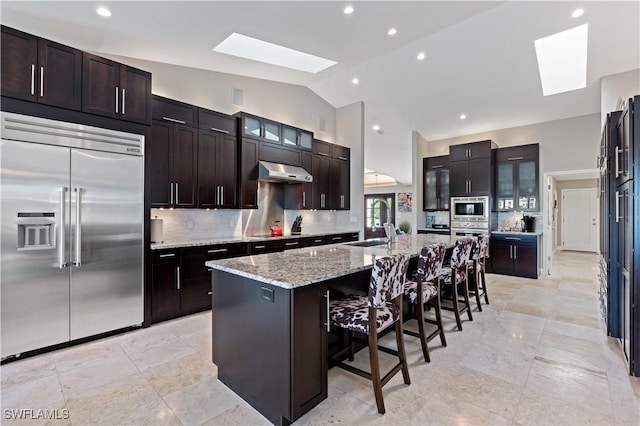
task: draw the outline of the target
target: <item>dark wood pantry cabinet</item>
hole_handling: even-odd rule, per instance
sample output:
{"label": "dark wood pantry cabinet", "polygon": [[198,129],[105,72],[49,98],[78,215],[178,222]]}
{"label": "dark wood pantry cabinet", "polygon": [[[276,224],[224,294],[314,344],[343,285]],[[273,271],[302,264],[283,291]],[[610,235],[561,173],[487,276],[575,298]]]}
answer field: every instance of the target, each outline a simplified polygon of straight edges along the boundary
{"label": "dark wood pantry cabinet", "polygon": [[1,26],[1,95],[73,110],[80,110],[82,97],[82,51],[7,27]]}
{"label": "dark wood pantry cabinet", "polygon": [[449,155],[442,156],[423,158],[423,189],[424,193],[423,200],[423,211],[436,211],[449,210],[450,197],[449,194]]}
{"label": "dark wood pantry cabinet", "polygon": [[150,124],[152,113],[151,90],[151,73],[85,52],[83,52],[82,83],[82,111],[89,113],[145,124]]}
{"label": "dark wood pantry cabinet", "polygon": [[240,158],[239,164],[240,208],[245,209],[258,209],[258,172],[259,152],[260,148],[257,140],[249,138],[242,138],[240,145],[239,159]]}

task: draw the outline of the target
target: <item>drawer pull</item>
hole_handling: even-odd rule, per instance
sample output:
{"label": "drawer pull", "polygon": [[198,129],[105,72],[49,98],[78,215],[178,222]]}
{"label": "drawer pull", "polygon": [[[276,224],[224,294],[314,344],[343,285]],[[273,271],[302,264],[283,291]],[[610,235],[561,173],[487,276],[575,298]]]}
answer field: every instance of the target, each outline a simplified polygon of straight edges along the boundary
{"label": "drawer pull", "polygon": [[288,242],[290,243],[285,243],[285,246],[294,246],[299,244],[299,242]]}
{"label": "drawer pull", "polygon": [[318,152],[317,155],[324,156],[324,157],[328,157],[329,155],[329,154],[321,152]]}
{"label": "drawer pull", "polygon": [[210,291],[209,290],[208,295],[212,295],[212,291]]}
{"label": "drawer pull", "polygon": [[339,156],[336,158],[343,161],[346,161],[349,160],[345,157]]}
{"label": "drawer pull", "polygon": [[209,250],[206,252],[210,254],[215,253],[221,253],[226,252],[229,250],[226,248],[223,248],[219,249],[215,249]]}
{"label": "drawer pull", "polygon": [[341,237],[332,237],[332,240],[337,241],[335,240],[340,240],[343,238]]}
{"label": "drawer pull", "polygon": [[435,165],[430,168],[434,169],[443,168],[443,165]]}
{"label": "drawer pull", "polygon": [[505,240],[513,240],[520,241],[521,239],[522,238],[512,237],[505,237]]}
{"label": "drawer pull", "polygon": [[519,160],[521,160],[525,157],[519,156],[517,157],[511,157],[507,158],[508,161]]}
{"label": "drawer pull", "polygon": [[264,245],[258,245],[254,246],[254,249],[264,249],[267,247]]}
{"label": "drawer pull", "polygon": [[213,127],[211,127],[211,130],[217,132],[223,133],[225,134],[229,134],[230,132],[226,130],[221,129]]}
{"label": "drawer pull", "polygon": [[314,240],[314,243],[317,243],[322,242],[322,239],[318,239]]}
{"label": "drawer pull", "polygon": [[185,121],[172,118],[164,116],[161,118],[166,121],[172,122],[180,124],[186,124],[186,122]]}
{"label": "drawer pull", "polygon": [[174,253],[170,253],[166,254],[162,254],[158,256],[161,258],[175,257],[177,255]]}

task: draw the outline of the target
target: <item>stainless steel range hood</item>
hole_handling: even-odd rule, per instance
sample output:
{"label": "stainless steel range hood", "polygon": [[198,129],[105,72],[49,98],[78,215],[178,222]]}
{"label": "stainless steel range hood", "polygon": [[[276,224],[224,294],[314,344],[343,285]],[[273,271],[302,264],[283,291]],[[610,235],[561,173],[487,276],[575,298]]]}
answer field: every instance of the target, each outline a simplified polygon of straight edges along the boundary
{"label": "stainless steel range hood", "polygon": [[306,183],[314,181],[312,175],[302,167],[288,165],[268,162],[264,161],[259,161],[259,176],[258,180],[263,182]]}

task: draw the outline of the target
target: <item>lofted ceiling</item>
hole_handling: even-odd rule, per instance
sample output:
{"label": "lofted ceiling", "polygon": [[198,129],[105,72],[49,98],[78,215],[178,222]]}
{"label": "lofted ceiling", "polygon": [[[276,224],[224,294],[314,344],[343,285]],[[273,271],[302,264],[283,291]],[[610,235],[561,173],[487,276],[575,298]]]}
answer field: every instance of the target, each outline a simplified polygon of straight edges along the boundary
{"label": "lofted ceiling", "polygon": [[[428,141],[600,112],[600,77],[640,68],[640,1],[586,1],[581,2],[535,1],[486,2],[482,1],[353,1],[354,13],[345,16],[342,9],[350,2],[336,1],[195,1],[22,2],[4,1],[0,2],[2,23],[89,51],[180,65],[306,86],[337,108],[361,100],[365,106],[365,167],[394,177],[401,183],[411,183],[411,131],[416,130]],[[585,23],[589,24],[587,88],[543,98],[534,47],[535,40]],[[210,50],[233,31],[337,61],[335,65],[315,75],[233,57]],[[107,19],[98,16],[95,11],[98,5],[107,5],[114,15]],[[581,6],[585,12],[580,18],[571,18],[571,12]],[[390,26],[399,30],[393,38],[386,34]],[[417,52],[425,52],[426,60],[417,61]],[[371,131],[372,124],[380,124],[382,132]],[[358,86],[351,83],[355,76],[360,80]]]}

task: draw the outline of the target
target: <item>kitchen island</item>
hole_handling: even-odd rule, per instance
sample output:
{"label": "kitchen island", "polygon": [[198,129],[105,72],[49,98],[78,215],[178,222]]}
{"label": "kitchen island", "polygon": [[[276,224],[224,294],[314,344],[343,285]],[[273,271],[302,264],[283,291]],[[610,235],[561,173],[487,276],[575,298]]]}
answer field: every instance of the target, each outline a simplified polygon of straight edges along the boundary
{"label": "kitchen island", "polygon": [[450,246],[456,238],[438,235],[398,236],[397,242],[366,247],[353,246],[362,242],[290,250],[284,252],[207,262],[206,266],[212,269],[212,284],[213,302],[212,331],[213,361],[218,367],[218,378],[274,424],[288,424],[296,420],[327,397],[328,345],[329,324],[328,305],[332,290],[350,288],[366,292],[375,258],[400,253],[410,253],[415,259],[424,245],[442,242]]}

